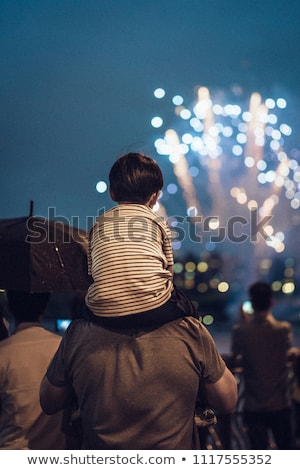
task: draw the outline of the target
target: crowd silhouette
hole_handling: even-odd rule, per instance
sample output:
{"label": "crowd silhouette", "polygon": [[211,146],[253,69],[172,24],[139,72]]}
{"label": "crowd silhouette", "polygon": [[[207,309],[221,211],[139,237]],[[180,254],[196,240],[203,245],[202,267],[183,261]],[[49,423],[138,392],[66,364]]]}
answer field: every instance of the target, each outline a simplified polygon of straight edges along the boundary
{"label": "crowd silhouette", "polygon": [[[299,448],[299,421],[300,399],[299,348],[294,346],[292,323],[277,320],[273,314],[274,301],[271,283],[259,279],[248,287],[250,309],[247,313],[241,305],[239,322],[231,329],[231,348],[227,355],[221,355],[213,335],[202,320],[201,294],[206,283],[199,281],[198,299],[187,296],[174,284],[174,262],[169,230],[164,221],[155,216],[153,209],[163,185],[163,176],[156,162],[143,154],[129,153],[116,160],[110,174],[110,193],[117,206],[99,217],[90,232],[86,261],[93,281],[85,291],[74,288],[69,325],[62,335],[43,326],[42,321],[51,297],[49,292],[25,292],[9,289],[5,291],[6,309],[0,309],[0,449],[98,449],[102,450],[157,449],[270,449],[287,450]],[[206,282],[215,269],[220,269],[221,257],[214,257],[210,270],[205,270]],[[189,287],[196,280],[188,277],[178,287]],[[223,314],[224,307],[217,298],[217,309]],[[62,255],[56,250],[61,266],[65,266]],[[13,325],[7,322],[6,313],[10,313]]]}

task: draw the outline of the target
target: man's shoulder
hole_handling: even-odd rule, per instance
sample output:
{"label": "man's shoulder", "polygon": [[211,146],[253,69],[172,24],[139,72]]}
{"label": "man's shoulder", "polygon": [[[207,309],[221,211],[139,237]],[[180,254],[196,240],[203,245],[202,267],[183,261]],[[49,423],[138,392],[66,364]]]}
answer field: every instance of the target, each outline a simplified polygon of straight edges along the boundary
{"label": "man's shoulder", "polygon": [[106,338],[111,337],[120,336],[124,338],[132,336],[136,338],[151,337],[157,336],[162,337],[168,337],[168,336],[198,340],[200,336],[210,336],[209,333],[203,324],[198,319],[191,317],[183,317],[158,326],[122,329],[105,327],[101,326],[101,322],[82,319],[72,321],[64,335],[66,339],[73,339],[77,338],[83,341],[87,338],[102,337]]}
{"label": "man's shoulder", "polygon": [[288,321],[275,319],[273,323],[275,328],[279,330],[287,332],[291,332],[292,330],[292,325]]}

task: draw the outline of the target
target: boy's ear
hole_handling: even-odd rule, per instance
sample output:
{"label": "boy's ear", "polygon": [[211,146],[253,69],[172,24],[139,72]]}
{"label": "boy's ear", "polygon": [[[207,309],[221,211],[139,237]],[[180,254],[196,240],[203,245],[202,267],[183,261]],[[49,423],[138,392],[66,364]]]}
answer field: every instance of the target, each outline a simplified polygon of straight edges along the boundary
{"label": "boy's ear", "polygon": [[109,192],[111,199],[115,202],[117,202],[114,195],[113,190],[112,192],[111,188],[109,188]]}
{"label": "boy's ear", "polygon": [[149,200],[149,206],[152,207],[156,204],[159,196],[161,192],[161,190],[157,191],[157,192],[152,194]]}

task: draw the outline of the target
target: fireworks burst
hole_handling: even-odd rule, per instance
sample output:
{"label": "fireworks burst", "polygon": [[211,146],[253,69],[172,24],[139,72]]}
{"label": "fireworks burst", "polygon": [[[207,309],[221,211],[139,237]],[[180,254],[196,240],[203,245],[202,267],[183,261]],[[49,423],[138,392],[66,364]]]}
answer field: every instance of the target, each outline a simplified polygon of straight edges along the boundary
{"label": "fireworks burst", "polygon": [[[284,149],[286,138],[292,134],[292,127],[285,122],[281,122],[276,112],[286,108],[287,102],[284,98],[266,99],[263,103],[261,96],[257,93],[252,94],[249,101],[248,109],[243,110],[240,104],[223,104],[212,101],[209,90],[204,87],[199,87],[197,101],[191,109],[184,105],[184,99],[178,95],[173,97],[174,111],[180,120],[175,129],[166,128],[162,137],[156,139],[154,143],[157,154],[161,157],[165,156],[172,165],[179,186],[183,192],[187,214],[202,215],[213,215],[219,224],[226,224],[229,218],[238,213],[243,214],[256,208],[258,215],[258,224],[265,216],[270,216],[270,223],[266,229],[267,237],[258,239],[256,244],[272,247],[278,254],[285,250],[285,234],[280,224],[287,230],[293,221],[298,221],[300,202],[300,180],[299,151],[294,149],[289,157]],[[197,186],[196,176],[205,168],[210,202],[210,214],[205,214]],[[289,203],[284,205],[298,217],[289,216],[287,221],[278,207],[283,198]],[[163,129],[164,123],[161,117],[157,116],[151,120],[153,127]],[[155,97],[159,99],[165,98],[166,94],[161,88],[154,91]],[[175,191],[174,183],[169,190],[167,185],[168,198]],[[276,209],[280,216],[276,218]]]}
{"label": "fireworks burst", "polygon": [[[273,256],[284,255],[286,268],[279,282],[273,281],[273,288],[291,294],[295,290],[294,279],[296,274],[294,246],[289,234],[297,230],[300,223],[300,151],[295,148],[285,150],[293,129],[285,120],[284,116],[288,103],[284,97],[262,99],[260,93],[254,92],[247,101],[237,94],[231,103],[217,98],[213,99],[207,87],[198,87],[196,101],[190,106],[185,105],[185,99],[179,94],[172,98],[173,118],[164,119],[168,115],[167,92],[161,88],[155,89],[154,94],[160,105],[160,115],[153,117],[150,124],[162,134],[155,138],[154,145],[158,160],[166,176],[165,188],[157,207],[158,213],[168,217],[169,225],[178,231],[178,226],[186,216],[193,225],[193,237],[174,238],[173,246],[175,257],[194,251],[201,262],[203,252],[230,254],[242,260],[247,284],[259,276],[266,274],[272,265]],[[251,234],[251,222],[263,230]],[[221,286],[221,275],[215,285]],[[229,280],[228,272],[222,279]],[[201,293],[201,284],[197,288]]]}

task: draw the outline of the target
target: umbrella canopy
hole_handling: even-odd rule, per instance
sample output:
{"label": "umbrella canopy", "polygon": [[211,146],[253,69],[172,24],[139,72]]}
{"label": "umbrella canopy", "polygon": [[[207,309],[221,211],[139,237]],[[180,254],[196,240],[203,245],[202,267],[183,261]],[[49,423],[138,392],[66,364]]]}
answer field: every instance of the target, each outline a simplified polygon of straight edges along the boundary
{"label": "umbrella canopy", "polygon": [[87,267],[87,244],[88,236],[86,231],[70,226],[59,221],[53,221],[40,217],[31,216],[12,219],[0,219],[0,288],[20,291],[39,292],[64,292],[87,289],[91,282]]}

